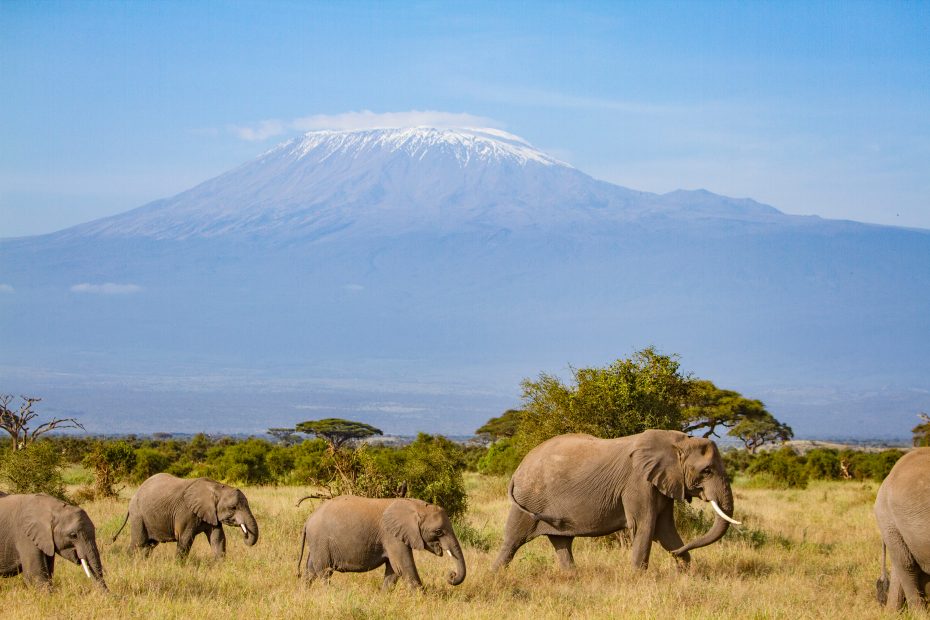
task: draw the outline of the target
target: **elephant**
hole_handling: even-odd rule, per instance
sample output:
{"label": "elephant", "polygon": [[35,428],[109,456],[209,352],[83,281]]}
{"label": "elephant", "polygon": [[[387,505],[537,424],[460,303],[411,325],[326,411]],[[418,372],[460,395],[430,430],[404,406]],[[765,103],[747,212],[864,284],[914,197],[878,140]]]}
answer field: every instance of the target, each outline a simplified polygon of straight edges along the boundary
{"label": "elephant", "polygon": [[55,554],[82,566],[87,577],[93,579],[100,588],[107,590],[100,556],[96,542],[95,527],[85,510],[45,494],[0,494],[0,576],[11,576],[22,573],[27,581],[45,588],[51,588],[54,569]]}
{"label": "elephant", "polygon": [[182,479],[166,473],[159,473],[145,480],[131,499],[128,512],[119,530],[113,538],[114,543],[128,520],[131,528],[131,546],[142,550],[146,558],[153,547],[162,542],[177,541],[176,555],[180,559],[186,558],[197,534],[207,535],[216,560],[225,557],[226,543],[223,524],[241,528],[247,545],[252,546],[258,541],[259,530],[246,497],[240,490],[206,478]]}
{"label": "elephant", "polygon": [[[491,569],[497,570],[509,564],[520,547],[537,536],[546,535],[553,546],[562,569],[573,570],[575,566],[572,550],[573,538],[580,536],[603,536],[627,528],[632,535],[632,563],[635,569],[647,569],[653,539],[674,556],[682,569],[690,564],[690,550],[712,544],[724,535],[733,519],[733,498],[718,448],[711,440],[691,437],[678,431],[648,430],[639,434],[613,439],[603,439],[581,433],[556,436],[538,445],[525,456],[510,480],[508,494],[512,504],[505,527],[504,541]],[[690,501],[694,496],[709,501],[717,513],[714,523],[704,536],[685,545],[674,525],[674,499]]]}
{"label": "elephant", "polygon": [[404,498],[374,499],[346,495],[327,500],[310,515],[303,528],[298,566],[298,578],[305,548],[308,553],[305,576],[308,584],[318,577],[328,580],[333,571],[346,572],[366,572],[384,565],[385,569],[382,590],[390,589],[401,576],[415,589],[423,588],[413,557],[412,549],[428,549],[440,557],[445,552],[455,560],[455,570],[448,575],[448,583],[457,587],[466,577],[466,567],[463,553],[448,516],[443,508],[418,499]]}
{"label": "elephant", "polygon": [[[903,456],[894,466],[879,488],[874,506],[874,512],[883,543],[882,574],[877,583],[878,602],[896,609],[904,608],[905,599],[910,609],[925,609],[927,605],[927,587],[930,582],[930,483],[930,447],[914,449]],[[890,556],[891,571],[890,579],[886,571],[885,552]]]}

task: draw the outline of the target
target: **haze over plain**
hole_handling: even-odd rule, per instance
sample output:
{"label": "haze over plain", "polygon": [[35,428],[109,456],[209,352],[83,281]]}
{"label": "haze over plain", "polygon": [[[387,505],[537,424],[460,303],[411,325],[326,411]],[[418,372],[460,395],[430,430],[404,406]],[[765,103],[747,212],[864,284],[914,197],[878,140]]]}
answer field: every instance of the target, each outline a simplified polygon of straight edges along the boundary
{"label": "haze over plain", "polygon": [[[547,5],[530,15],[513,7],[421,8],[401,14],[379,6],[237,7],[214,13],[203,6],[109,7],[89,4],[3,5],[1,48],[9,94],[0,128],[0,236],[47,233],[179,192],[251,158],[301,130],[420,125],[490,127],[526,137],[551,158],[578,166],[547,185],[494,167],[494,184],[463,178],[459,197],[448,190],[452,168],[369,169],[339,201],[334,189],[323,220],[343,231],[288,219],[291,239],[267,233],[275,218],[250,220],[251,239],[195,241],[195,222],[175,217],[175,238],[124,235],[123,245],[72,232],[30,241],[4,241],[0,283],[5,375],[23,391],[40,391],[50,411],[77,411],[107,427],[128,429],[142,420],[198,430],[249,430],[296,418],[327,412],[373,418],[390,427],[463,432],[517,401],[519,378],[574,365],[603,364],[650,343],[683,356],[683,368],[763,400],[801,434],[904,435],[927,402],[926,247],[924,233],[783,216],[756,203],[723,199],[718,194],[749,196],[790,212],[927,228],[927,120],[925,7],[724,5],[634,7]],[[416,227],[424,211],[378,221],[358,208],[400,194],[394,204],[436,209],[433,238]],[[440,197],[459,208],[457,219],[428,200]],[[231,182],[229,196],[253,191]],[[595,182],[577,170],[631,189]],[[715,192],[667,192],[704,186]],[[433,428],[440,418],[460,425]]]}

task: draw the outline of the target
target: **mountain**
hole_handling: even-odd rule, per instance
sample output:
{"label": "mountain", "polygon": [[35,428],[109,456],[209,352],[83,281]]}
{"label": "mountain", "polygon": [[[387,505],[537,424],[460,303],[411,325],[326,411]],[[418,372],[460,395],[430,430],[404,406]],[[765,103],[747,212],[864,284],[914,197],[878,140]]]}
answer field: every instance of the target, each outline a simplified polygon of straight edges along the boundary
{"label": "mountain", "polygon": [[519,402],[519,381],[544,371],[564,374],[569,366],[601,365],[650,344],[681,355],[683,368],[764,401],[802,436],[904,437],[919,410],[930,410],[930,232],[789,215],[751,200],[727,198],[701,190],[651,194],[598,181],[508,133],[490,129],[407,128],[306,134],[176,196],[117,215],[42,236],[0,240],[0,364],[8,391],[43,394],[47,411],[83,416],[89,429],[251,432],[326,415],[360,418],[391,432],[470,433],[486,419]]}

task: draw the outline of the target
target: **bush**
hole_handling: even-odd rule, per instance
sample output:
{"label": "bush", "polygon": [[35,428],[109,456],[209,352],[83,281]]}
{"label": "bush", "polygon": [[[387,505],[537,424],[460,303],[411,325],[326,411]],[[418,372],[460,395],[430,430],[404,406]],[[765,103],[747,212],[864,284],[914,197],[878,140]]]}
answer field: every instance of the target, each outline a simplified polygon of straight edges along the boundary
{"label": "bush", "polygon": [[511,475],[520,464],[522,456],[513,439],[509,438],[503,438],[490,445],[484,456],[479,459],[477,466],[479,472],[486,475]]}
{"label": "bush", "polygon": [[265,456],[271,451],[272,447],[268,441],[254,438],[227,446],[217,445],[207,450],[205,472],[207,476],[229,483],[248,484],[268,484],[274,481]]}
{"label": "bush", "polygon": [[802,489],[807,487],[809,476],[803,459],[791,447],[784,447],[778,450],[758,454],[746,470],[749,475],[767,474],[756,482],[766,481],[765,486],[770,486],[776,488],[797,488]]}
{"label": "bush", "polygon": [[28,493],[45,493],[67,501],[61,470],[62,464],[62,455],[50,441],[40,441],[27,445],[18,451],[6,450],[0,454],[0,482],[9,493],[17,494]]}
{"label": "bush", "polygon": [[136,455],[132,447],[124,441],[95,441],[92,450],[84,457],[84,464],[94,472],[94,480],[93,487],[81,489],[79,493],[81,497],[89,499],[96,499],[116,496],[118,493],[114,485],[130,476],[135,466]]}
{"label": "bush", "polygon": [[170,456],[154,448],[142,447],[135,450],[135,465],[132,471],[130,478],[134,483],[139,484],[155,474],[168,471],[173,461]]}
{"label": "bush", "polygon": [[836,450],[818,448],[807,453],[806,458],[806,466],[809,476],[814,479],[827,480],[836,480],[841,478],[841,471],[839,455]]}

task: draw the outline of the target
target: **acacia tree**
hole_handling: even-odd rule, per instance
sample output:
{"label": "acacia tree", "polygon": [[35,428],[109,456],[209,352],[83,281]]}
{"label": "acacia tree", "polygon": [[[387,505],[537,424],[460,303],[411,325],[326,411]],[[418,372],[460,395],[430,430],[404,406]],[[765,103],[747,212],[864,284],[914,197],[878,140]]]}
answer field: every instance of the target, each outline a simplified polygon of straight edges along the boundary
{"label": "acacia tree", "polygon": [[514,409],[508,409],[500,416],[489,419],[486,423],[475,431],[477,435],[483,436],[487,438],[491,441],[512,437],[518,432],[520,423],[524,413],[524,410]]}
{"label": "acacia tree", "polygon": [[285,446],[292,446],[300,441],[299,437],[295,434],[295,428],[269,428],[267,431],[269,435],[275,438],[277,442]]}
{"label": "acacia tree", "polygon": [[56,418],[40,424],[34,428],[29,427],[31,423],[39,414],[32,409],[34,405],[43,399],[35,397],[20,396],[21,402],[18,409],[11,409],[10,405],[15,397],[11,394],[0,394],[0,427],[10,435],[12,451],[22,450],[27,444],[33,443],[39,436],[54,430],[68,428],[85,430],[83,425],[74,418]]}
{"label": "acacia tree", "polygon": [[930,447],[930,416],[927,414],[922,412],[917,415],[923,421],[912,429],[914,447]]}
{"label": "acacia tree", "polygon": [[787,441],[793,437],[793,431],[790,426],[780,422],[767,412],[764,416],[743,419],[729,431],[728,435],[739,438],[744,444],[748,451],[754,454],[757,448],[767,443],[778,441]]}
{"label": "acacia tree", "polygon": [[769,415],[761,401],[748,399],[735,391],[718,388],[714,383],[708,380],[695,379],[690,382],[687,396],[682,413],[682,431],[691,434],[702,431],[705,438],[717,435],[717,428],[731,429],[744,420],[764,419]]}
{"label": "acacia tree", "polygon": [[376,435],[383,435],[382,430],[367,424],[349,420],[333,418],[302,422],[296,425],[295,430],[301,433],[310,434],[324,439],[329,445],[331,451],[336,452],[348,441],[366,438]]}

